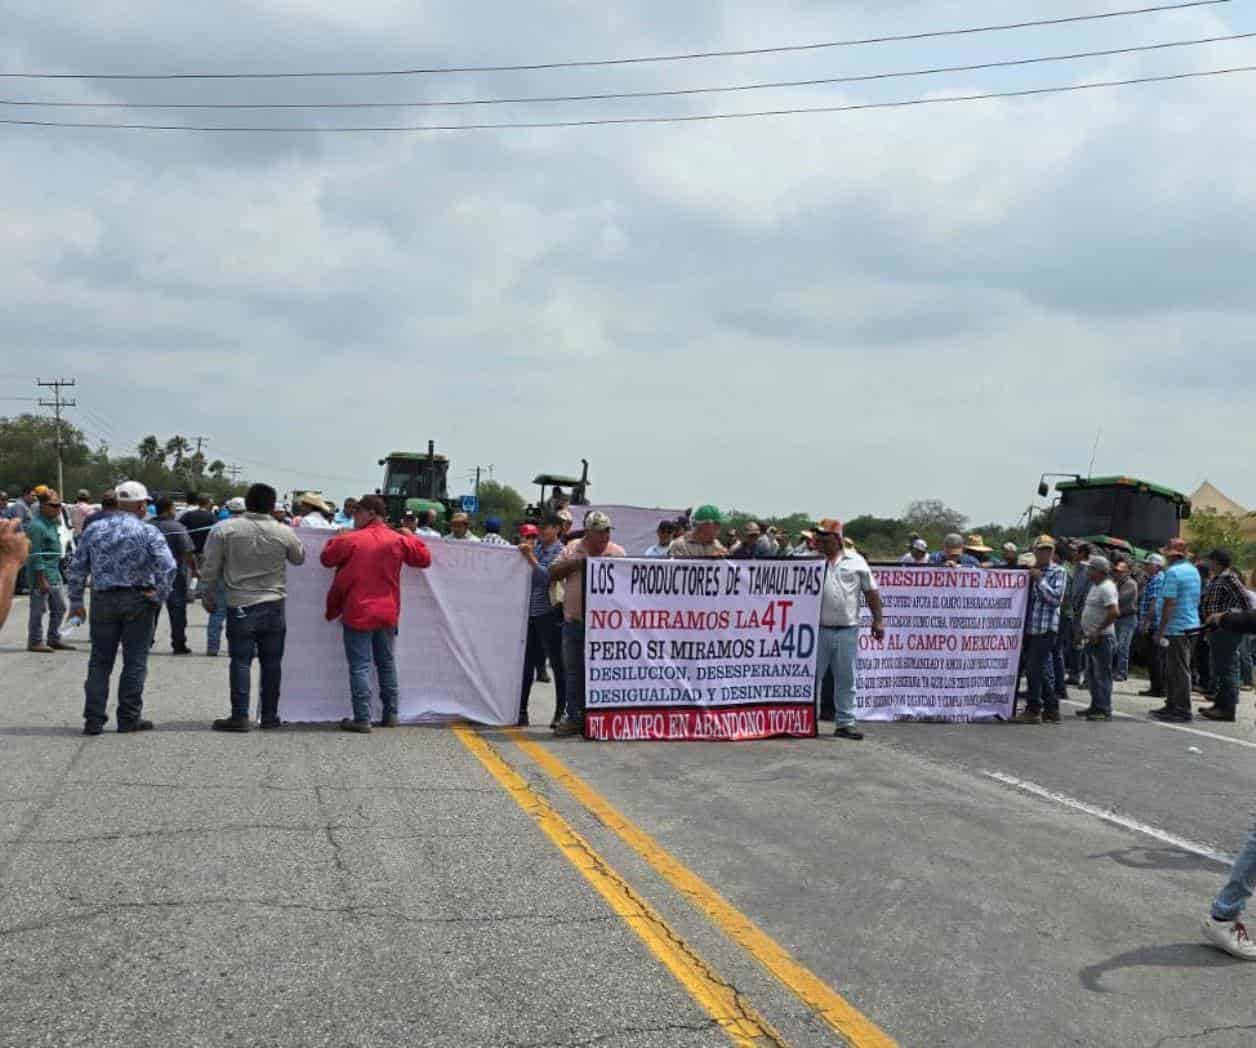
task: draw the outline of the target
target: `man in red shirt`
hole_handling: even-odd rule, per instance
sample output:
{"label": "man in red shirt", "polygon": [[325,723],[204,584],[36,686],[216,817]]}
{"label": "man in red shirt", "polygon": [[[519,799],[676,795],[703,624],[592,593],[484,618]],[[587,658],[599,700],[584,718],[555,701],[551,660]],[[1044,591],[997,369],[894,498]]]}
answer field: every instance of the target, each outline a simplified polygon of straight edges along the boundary
{"label": "man in red shirt", "polygon": [[409,531],[394,531],[386,525],[386,505],[381,497],[367,494],[358,502],[354,517],[355,530],[342,532],[326,544],[320,558],[322,564],[337,571],[327,596],[326,619],[342,619],[344,646],[348,662],[353,716],[340,721],[342,730],[360,733],[370,733],[371,671],[372,661],[378,674],[383,714],[378,726],[391,727],[398,723],[398,683],[394,655],[394,643],[400,611],[400,576],[402,564],[425,570],[432,560],[425,544]]}

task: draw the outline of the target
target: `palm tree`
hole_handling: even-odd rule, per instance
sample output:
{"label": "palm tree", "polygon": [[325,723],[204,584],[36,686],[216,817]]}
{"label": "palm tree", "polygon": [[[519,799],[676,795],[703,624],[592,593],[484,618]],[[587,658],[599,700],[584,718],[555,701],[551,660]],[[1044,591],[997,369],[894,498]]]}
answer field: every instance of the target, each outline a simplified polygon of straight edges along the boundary
{"label": "palm tree", "polygon": [[192,445],[186,438],[180,435],[172,436],[166,443],[164,450],[166,455],[172,458],[172,469],[177,471],[181,468],[184,455],[192,450]]}
{"label": "palm tree", "polygon": [[160,465],[164,464],[165,453],[155,435],[149,435],[144,438],[137,447],[138,456],[145,465]]}
{"label": "palm tree", "polygon": [[217,459],[209,464],[208,470],[211,476],[220,480],[222,479],[226,469],[226,464],[221,460]]}

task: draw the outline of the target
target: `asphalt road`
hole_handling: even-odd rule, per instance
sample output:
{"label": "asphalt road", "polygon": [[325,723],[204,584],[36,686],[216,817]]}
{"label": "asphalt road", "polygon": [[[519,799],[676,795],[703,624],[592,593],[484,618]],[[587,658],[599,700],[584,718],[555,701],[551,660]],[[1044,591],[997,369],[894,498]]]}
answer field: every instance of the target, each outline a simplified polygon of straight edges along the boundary
{"label": "asphalt road", "polygon": [[[152,734],[80,736],[85,651],[41,656],[24,652],[25,601],[17,603],[0,646],[0,1045],[595,1045],[854,1044],[952,1046],[1080,1045],[1238,1046],[1256,1043],[1251,993],[1256,970],[1201,945],[1197,925],[1253,818],[1256,756],[1250,693],[1241,724],[1170,728],[1142,718],[1148,701],[1122,694],[1117,705],[1131,718],[1054,727],[883,725],[858,744],[826,739],[735,744],[597,744],[489,729],[466,741],[454,729],[410,727],[358,737],[315,725],[237,737],[209,732],[208,720],[226,713],[226,659],[166,656],[162,637],[151,660],[146,711],[159,725]],[[556,776],[554,757],[588,786],[573,793]],[[774,976],[774,947],[795,967]],[[543,687],[532,702],[540,720],[550,706]],[[735,1016],[720,1013],[720,993],[736,1000]],[[713,894],[756,934],[720,913]]]}

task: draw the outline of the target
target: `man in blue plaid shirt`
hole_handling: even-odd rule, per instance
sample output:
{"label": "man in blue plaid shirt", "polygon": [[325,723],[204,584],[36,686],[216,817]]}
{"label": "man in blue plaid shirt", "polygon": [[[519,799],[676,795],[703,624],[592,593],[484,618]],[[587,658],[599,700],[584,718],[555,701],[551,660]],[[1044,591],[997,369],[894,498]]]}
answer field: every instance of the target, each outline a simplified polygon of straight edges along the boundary
{"label": "man in blue plaid shirt", "polygon": [[1034,544],[1035,566],[1030,572],[1030,591],[1026,622],[1025,659],[1028,682],[1028,697],[1026,707],[1012,722],[1025,724],[1060,723],[1059,700],[1056,694],[1052,658],[1059,628],[1060,610],[1067,581],[1064,569],[1053,561],[1055,542],[1050,536],[1042,535]]}

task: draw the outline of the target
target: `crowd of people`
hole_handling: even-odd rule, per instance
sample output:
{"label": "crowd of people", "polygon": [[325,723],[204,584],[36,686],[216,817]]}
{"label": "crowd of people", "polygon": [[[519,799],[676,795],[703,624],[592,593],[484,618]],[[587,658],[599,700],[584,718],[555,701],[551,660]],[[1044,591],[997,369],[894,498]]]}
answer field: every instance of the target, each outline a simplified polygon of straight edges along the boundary
{"label": "crowd of people", "polygon": [[[0,625],[6,620],[21,575],[29,590],[28,651],[43,654],[74,650],[62,637],[63,622],[89,621],[90,653],[84,689],[84,734],[99,735],[107,722],[110,681],[119,650],[123,656],[114,709],[119,733],[143,732],[154,725],[142,715],[148,660],[161,607],[168,609],[173,654],[187,656],[186,609],[194,585],[210,615],[206,655],[217,656],[225,625],[229,654],[229,715],[211,723],[216,732],[249,732],[252,663],[260,665],[260,728],[279,729],[287,568],[306,560],[298,527],[335,531],[319,558],[334,574],[326,599],[326,619],[341,622],[351,711],[340,727],[355,734],[371,732],[372,668],[378,681],[382,728],[397,726],[399,691],[395,654],[402,567],[427,569],[432,559],[424,539],[511,545],[491,518],[477,537],[466,514],[454,514],[442,535],[434,511],[406,515],[398,526],[388,525],[385,501],[376,494],[348,500],[341,510],[314,493],[301,494],[294,512],[279,505],[276,489],[260,483],[218,508],[204,496],[179,515],[168,496],[151,501],[143,484],[126,481],[104,495],[98,506],[82,491],[71,508],[50,487],[28,489],[12,504],[0,492]],[[1132,645],[1139,638],[1151,679],[1142,694],[1165,700],[1150,716],[1171,723],[1190,722],[1193,686],[1210,700],[1201,717],[1233,722],[1240,690],[1252,687],[1252,639],[1256,632],[1256,599],[1224,548],[1196,557],[1179,538],[1139,563],[1125,553],[1107,557],[1088,544],[1040,536],[1026,552],[1007,542],[996,559],[979,535],[949,534],[935,553],[920,536],[912,536],[900,564],[932,567],[1027,570],[1030,582],[1020,669],[1027,681],[1025,708],[1012,719],[1017,724],[1058,724],[1067,686],[1087,686],[1091,702],[1077,713],[1088,721],[1111,720],[1113,682],[1128,679]],[[831,678],[836,736],[854,741],[864,737],[856,726],[858,633],[865,605],[874,638],[885,636],[882,607],[874,571],[831,517],[796,538],[752,523],[722,542],[720,509],[705,504],[678,520],[661,520],[648,557],[711,558],[815,557],[825,560],[814,693]],[[516,546],[532,571],[519,722],[527,725],[531,687],[548,662],[554,669],[556,703],[551,727],[559,737],[582,734],[585,708],[583,574],[588,558],[627,555],[611,538],[612,520],[601,510],[586,513],[577,532],[569,505],[552,501],[517,529]],[[1209,941],[1237,956],[1256,960],[1256,948],[1239,919],[1256,883],[1256,836],[1253,829],[1203,927]],[[84,604],[91,585],[90,619]]]}

